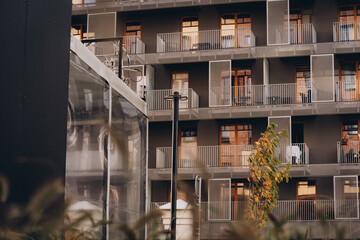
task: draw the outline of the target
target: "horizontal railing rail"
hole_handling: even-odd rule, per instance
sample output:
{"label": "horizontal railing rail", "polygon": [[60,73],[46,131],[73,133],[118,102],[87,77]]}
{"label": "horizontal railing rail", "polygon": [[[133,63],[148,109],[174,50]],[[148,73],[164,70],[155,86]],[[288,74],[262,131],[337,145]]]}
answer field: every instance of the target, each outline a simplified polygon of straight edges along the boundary
{"label": "horizontal railing rail", "polygon": [[[330,220],[335,219],[335,207],[334,200],[278,200],[277,205],[273,210],[274,216],[280,219],[297,220]],[[218,201],[216,202],[201,202],[200,207],[202,221],[222,220],[225,221],[236,221],[243,220],[248,209],[248,201]],[[358,204],[357,200],[341,200],[336,202],[337,214],[338,216],[351,217],[356,216],[356,204]],[[164,205],[168,202],[150,202],[150,210],[160,209],[158,208]]]}
{"label": "horizontal railing rail", "polygon": [[199,106],[199,98],[198,94],[192,89],[190,88],[188,89],[175,89],[153,90],[146,90],[145,93],[145,99],[148,104],[149,111],[150,110],[167,110],[172,109],[172,101],[166,100],[165,101],[165,97],[172,95],[175,91],[178,91],[181,95],[186,96],[189,98],[186,100],[181,100],[179,103],[179,108],[182,109],[187,109],[198,108]]}
{"label": "horizontal railing rail", "polygon": [[[218,146],[208,146],[186,147],[179,147],[179,168],[208,167],[227,167],[232,166],[249,167],[248,159],[252,153],[252,145],[224,145]],[[290,163],[294,165],[298,165],[309,164],[309,149],[305,143],[294,143],[290,149],[292,152],[287,154],[286,159],[283,159],[282,163]],[[172,147],[156,147],[156,168],[171,168],[172,151]]]}
{"label": "horizontal railing rail", "polygon": [[334,42],[351,41],[360,40],[360,21],[348,21],[344,22],[334,22],[333,25],[333,38]]}
{"label": "horizontal railing rail", "polygon": [[341,141],[337,142],[337,155],[338,163],[359,163],[359,141]]}
{"label": "horizontal railing rail", "polygon": [[336,82],[336,101],[340,102],[353,101],[359,101],[360,99],[360,81],[355,79],[345,79],[344,81],[340,81]]}
{"label": "horizontal railing rail", "polygon": [[233,48],[254,47],[255,45],[255,37],[251,29],[239,28],[240,29],[222,30],[209,30],[193,32],[183,32],[165,33],[161,33],[157,34],[157,52],[168,52],[191,51],[202,50],[225,49]]}

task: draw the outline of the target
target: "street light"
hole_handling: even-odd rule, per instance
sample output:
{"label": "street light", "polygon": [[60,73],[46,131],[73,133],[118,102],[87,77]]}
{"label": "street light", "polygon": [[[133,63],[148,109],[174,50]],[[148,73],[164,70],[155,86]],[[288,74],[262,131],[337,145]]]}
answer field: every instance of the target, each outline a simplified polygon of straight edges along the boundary
{"label": "street light", "polygon": [[189,97],[180,95],[176,90],[173,94],[164,98],[166,100],[172,100],[174,104],[173,111],[173,120],[172,127],[173,131],[172,152],[172,165],[171,188],[171,229],[170,227],[171,233],[171,240],[176,240],[176,211],[177,205],[176,207],[177,197],[177,181],[178,159],[178,130],[179,100],[185,101]]}

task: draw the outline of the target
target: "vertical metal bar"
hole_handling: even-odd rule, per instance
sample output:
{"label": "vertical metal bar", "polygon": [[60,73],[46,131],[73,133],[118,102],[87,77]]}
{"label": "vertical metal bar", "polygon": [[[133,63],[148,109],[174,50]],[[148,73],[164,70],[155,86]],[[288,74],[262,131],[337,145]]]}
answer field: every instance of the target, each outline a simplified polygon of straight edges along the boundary
{"label": "vertical metal bar", "polygon": [[173,95],[173,102],[174,106],[173,115],[174,116],[173,123],[173,138],[172,147],[173,153],[172,160],[172,168],[171,185],[172,183],[171,192],[171,240],[176,240],[176,211],[177,191],[177,181],[178,159],[178,124],[179,102],[180,96],[179,92],[175,91]]}
{"label": "vertical metal bar", "polygon": [[122,76],[122,63],[123,47],[123,37],[120,37],[119,42],[119,55],[118,61],[119,63],[118,76],[121,80]]}

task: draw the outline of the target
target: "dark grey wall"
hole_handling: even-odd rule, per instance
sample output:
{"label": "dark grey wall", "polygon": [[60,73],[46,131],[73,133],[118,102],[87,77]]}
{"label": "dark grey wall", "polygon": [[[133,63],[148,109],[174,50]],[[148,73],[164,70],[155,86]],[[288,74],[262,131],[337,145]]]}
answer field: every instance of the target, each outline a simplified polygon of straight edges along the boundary
{"label": "dark grey wall", "polygon": [[[0,29],[2,33],[0,43],[3,47],[0,57],[0,71],[1,87],[0,102],[2,111],[0,123],[1,128],[0,149],[0,174],[5,174],[10,180],[10,201],[21,202],[26,202],[36,189],[53,178],[65,176],[66,132],[68,93],[69,67],[71,8],[71,0],[58,1],[40,0],[1,0],[0,5]],[[21,157],[23,164],[18,164]]]}
{"label": "dark grey wall", "polygon": [[[197,128],[197,132],[198,146],[210,146],[219,145],[219,138],[220,126],[224,124],[230,124],[234,123],[245,124],[252,124],[252,142],[256,141],[260,136],[261,132],[265,131],[267,124],[267,118],[255,118],[253,119],[212,120],[190,121],[183,121],[179,123],[179,129],[189,127],[193,127]],[[149,168],[156,168],[156,147],[172,147],[172,127],[171,122],[150,122],[149,127]]]}
{"label": "dark grey wall", "polygon": [[292,178],[289,182],[289,183],[284,182],[280,184],[279,185],[279,200],[295,200],[296,198],[297,182],[302,181],[304,181],[315,180],[316,184],[316,187],[317,199],[322,200],[328,200],[333,199],[333,177],[310,177],[308,178]]}
{"label": "dark grey wall", "polygon": [[[193,7],[166,9],[162,9],[147,11],[123,12],[118,12],[117,35],[119,36],[124,34],[124,22],[128,20],[140,20],[142,27],[142,39],[146,44],[146,52],[156,52],[156,33],[162,33],[181,32],[181,17],[186,16],[199,16],[199,30],[212,30],[220,28],[220,15],[226,13],[243,12],[247,12],[251,14],[252,22],[252,28],[253,32],[256,37],[256,46],[266,46],[267,42],[266,37],[266,2],[243,3],[237,4],[214,5],[198,7]],[[336,0],[290,0],[290,9],[301,9],[304,15],[310,15],[310,22],[314,24],[314,27],[317,33],[317,42],[333,42],[333,23],[338,21],[338,4]],[[79,16],[73,16],[73,23],[86,22],[86,18]],[[352,1],[343,1],[339,4],[345,4]]]}

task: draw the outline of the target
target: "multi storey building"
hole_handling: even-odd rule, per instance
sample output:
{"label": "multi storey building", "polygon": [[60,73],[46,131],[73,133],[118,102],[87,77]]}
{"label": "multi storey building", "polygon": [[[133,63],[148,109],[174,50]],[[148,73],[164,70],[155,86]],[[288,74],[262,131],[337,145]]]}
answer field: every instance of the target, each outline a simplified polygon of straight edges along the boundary
{"label": "multi storey building", "polygon": [[[116,72],[118,45],[116,38],[123,36],[127,57],[124,63],[123,75],[133,90],[139,92],[148,105],[149,126],[148,175],[149,186],[148,207],[160,206],[170,200],[171,131],[172,103],[164,101],[164,97],[176,90],[189,98],[180,104],[179,178],[192,185],[202,166],[209,174],[206,190],[202,192],[202,225],[200,231],[200,239],[215,239],[214,235],[225,222],[241,220],[248,193],[248,158],[251,153],[251,146],[265,130],[269,122],[276,122],[281,129],[286,129],[289,135],[281,144],[278,155],[282,163],[292,163],[290,173],[292,177],[289,183],[280,185],[280,199],[274,213],[280,217],[289,217],[291,221],[302,221],[309,224],[324,217],[329,230],[334,223],[347,228],[348,237],[358,237],[354,231],[359,222],[359,154],[360,88],[359,84],[360,64],[360,1],[346,0],[149,0],[139,1],[96,0],[73,0],[72,33],[80,38],[115,38],[108,42],[86,43],[102,61]],[[189,197],[180,190],[178,196],[186,202]],[[312,231],[314,238],[318,232]]]}

